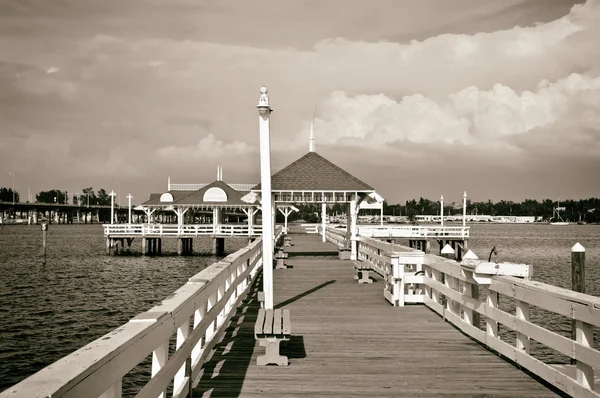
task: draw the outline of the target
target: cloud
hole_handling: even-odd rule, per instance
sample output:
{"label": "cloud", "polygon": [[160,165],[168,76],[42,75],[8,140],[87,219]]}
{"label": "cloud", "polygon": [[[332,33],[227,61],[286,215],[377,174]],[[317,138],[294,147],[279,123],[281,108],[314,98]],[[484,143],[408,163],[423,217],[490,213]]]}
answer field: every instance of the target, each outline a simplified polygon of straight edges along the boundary
{"label": "cloud", "polygon": [[233,159],[240,156],[243,156],[256,151],[255,148],[241,141],[235,141],[226,143],[218,139],[211,133],[199,140],[196,146],[170,146],[163,148],[157,150],[157,155],[164,160],[175,162],[197,161],[203,159]]}
{"label": "cloud", "polygon": [[[325,101],[320,109],[323,115],[315,120],[315,129],[318,133],[318,141],[322,144],[383,148],[398,142],[410,141],[414,143],[441,143],[446,144],[459,143],[479,147],[500,142],[505,138],[549,126],[556,122],[571,118],[578,125],[582,120],[577,111],[584,108],[597,118],[600,113],[589,100],[590,96],[600,94],[600,77],[593,78],[587,75],[572,74],[566,78],[552,83],[545,80],[539,83],[537,90],[517,93],[509,87],[497,83],[491,90],[482,90],[472,86],[451,95],[444,101],[436,102],[419,94],[407,96],[398,101],[383,95],[362,95],[350,96],[342,92],[335,92]],[[297,141],[305,140],[306,132],[298,136]],[[510,145],[510,141],[504,141],[506,145]]]}

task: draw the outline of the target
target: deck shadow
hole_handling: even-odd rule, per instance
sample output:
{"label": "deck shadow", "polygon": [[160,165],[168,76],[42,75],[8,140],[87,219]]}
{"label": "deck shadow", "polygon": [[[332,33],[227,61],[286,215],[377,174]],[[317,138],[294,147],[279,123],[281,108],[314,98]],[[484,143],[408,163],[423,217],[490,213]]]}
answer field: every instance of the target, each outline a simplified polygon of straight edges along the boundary
{"label": "deck shadow", "polygon": [[336,280],[329,280],[304,292],[293,297],[278,304],[273,308],[277,309],[282,308],[298,300],[327,286],[336,282]]}
{"label": "deck shadow", "polygon": [[289,341],[284,344],[282,344],[280,349],[281,355],[285,355],[290,359],[299,359],[306,358],[306,352],[304,342],[304,337],[297,335],[292,335]]}
{"label": "deck shadow", "polygon": [[254,335],[254,324],[256,320],[259,306],[257,295],[259,288],[262,284],[262,277],[258,276],[254,282],[245,298],[237,309],[228,326],[221,341],[216,344],[211,358],[202,367],[203,371],[197,387],[193,389],[193,397],[236,397],[240,396],[243,383],[250,365],[256,342]]}

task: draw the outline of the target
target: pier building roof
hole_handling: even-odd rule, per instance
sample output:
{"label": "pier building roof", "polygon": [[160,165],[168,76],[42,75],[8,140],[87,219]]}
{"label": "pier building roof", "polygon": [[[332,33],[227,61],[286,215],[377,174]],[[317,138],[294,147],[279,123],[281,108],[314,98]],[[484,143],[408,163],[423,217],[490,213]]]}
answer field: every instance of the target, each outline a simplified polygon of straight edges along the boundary
{"label": "pier building roof", "polygon": [[[374,188],[354,176],[315,152],[309,152],[303,156],[273,175],[271,181],[272,191],[343,191],[366,192],[373,192]],[[258,192],[261,188],[260,183],[251,189]]]}
{"label": "pier building roof", "polygon": [[205,208],[221,207],[230,208],[243,208],[254,207],[255,203],[249,203],[240,199],[249,191],[239,191],[222,181],[218,180],[208,184],[203,184],[201,189],[193,190],[172,190],[162,193],[151,193],[149,200],[141,204],[141,206],[148,207],[163,207],[174,206],[178,207]]}

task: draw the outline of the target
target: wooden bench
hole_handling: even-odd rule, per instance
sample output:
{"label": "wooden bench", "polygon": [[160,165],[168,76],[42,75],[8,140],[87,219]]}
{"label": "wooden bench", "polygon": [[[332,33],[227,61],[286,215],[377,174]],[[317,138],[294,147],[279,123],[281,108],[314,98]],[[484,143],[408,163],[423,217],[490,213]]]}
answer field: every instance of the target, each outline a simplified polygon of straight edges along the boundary
{"label": "wooden bench", "polygon": [[364,262],[358,260],[354,260],[356,261],[353,261],[354,265],[354,269],[357,271],[357,275],[354,276],[354,279],[359,281],[357,282],[360,284],[367,283],[371,283],[373,282],[369,276],[369,273],[372,269],[372,267],[368,264]]}
{"label": "wooden bench", "polygon": [[265,347],[265,355],[262,355],[257,358],[257,366],[265,366],[269,364],[273,364],[281,366],[288,366],[288,357],[280,355],[280,341],[289,341],[291,336],[291,332],[290,309],[268,309],[260,308],[258,314],[254,331],[256,340],[258,340],[260,346]]}
{"label": "wooden bench", "polygon": [[284,264],[284,259],[288,259],[288,253],[285,253],[281,248],[277,248],[275,253],[276,265],[276,269],[287,269],[287,267],[285,263]]}

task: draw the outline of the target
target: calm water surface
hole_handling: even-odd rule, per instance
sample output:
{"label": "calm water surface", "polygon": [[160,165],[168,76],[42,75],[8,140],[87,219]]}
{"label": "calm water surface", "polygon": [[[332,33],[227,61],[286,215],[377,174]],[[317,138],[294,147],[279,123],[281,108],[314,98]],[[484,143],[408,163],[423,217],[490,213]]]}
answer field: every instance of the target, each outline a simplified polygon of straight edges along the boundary
{"label": "calm water surface", "polygon": [[[0,392],[44,367],[126,322],[132,317],[156,304],[186,282],[189,277],[216,261],[216,257],[205,255],[182,257],[167,255],[157,257],[127,256],[106,256],[101,226],[96,225],[51,225],[48,237],[48,260],[46,266],[42,266],[41,232],[39,226],[6,226],[0,230]],[[600,296],[600,225],[575,225],[567,226],[476,224],[471,226],[470,248],[482,259],[487,258],[492,247],[496,246],[500,253],[494,260],[534,264],[534,279],[569,289],[571,283],[570,264],[570,248],[578,241],[586,248],[587,293]],[[570,321],[532,308],[531,320],[564,335],[570,334]],[[533,342],[532,353],[545,361],[559,362],[567,360],[560,355]],[[245,244],[245,240],[226,240],[226,252],[233,252]],[[209,239],[194,242],[196,251],[208,252]],[[164,240],[163,252],[176,252],[175,240]],[[501,300],[501,309],[514,312],[514,304]],[[501,330],[501,336],[509,342],[515,339],[508,330]],[[139,253],[141,242],[136,240],[132,248]],[[482,299],[486,292],[482,288]]]}
{"label": "calm water surface", "polygon": [[[182,257],[167,254],[154,257],[141,256],[141,241],[137,238],[131,247],[138,255],[124,256],[105,256],[105,242],[101,225],[59,225],[51,224],[48,234],[47,265],[42,265],[42,234],[40,226],[6,226],[0,229],[0,392],[17,382],[128,321],[131,317],[152,307],[185,283],[190,277],[219,259],[211,255],[199,255]],[[226,239],[226,252],[230,254],[248,242],[241,239]],[[195,239],[195,251],[209,253],[209,239]],[[163,252],[176,252],[176,239],[164,239]]]}

